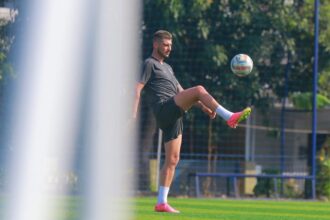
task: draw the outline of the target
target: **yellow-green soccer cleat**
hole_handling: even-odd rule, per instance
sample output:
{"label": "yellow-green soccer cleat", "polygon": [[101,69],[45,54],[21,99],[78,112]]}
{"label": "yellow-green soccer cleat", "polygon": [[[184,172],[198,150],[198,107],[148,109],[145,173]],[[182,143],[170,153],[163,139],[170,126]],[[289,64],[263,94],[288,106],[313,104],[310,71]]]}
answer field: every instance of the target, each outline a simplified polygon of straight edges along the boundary
{"label": "yellow-green soccer cleat", "polygon": [[244,111],[238,112],[233,114],[227,122],[227,125],[232,128],[236,128],[239,123],[249,117],[249,116],[251,112],[251,108],[249,107],[248,107],[243,110]]}

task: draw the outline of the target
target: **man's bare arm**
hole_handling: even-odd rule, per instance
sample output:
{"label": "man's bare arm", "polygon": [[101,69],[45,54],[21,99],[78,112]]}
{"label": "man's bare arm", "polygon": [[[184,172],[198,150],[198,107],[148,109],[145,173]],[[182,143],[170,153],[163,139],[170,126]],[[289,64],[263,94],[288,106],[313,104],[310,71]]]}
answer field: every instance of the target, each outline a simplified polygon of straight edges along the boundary
{"label": "man's bare arm", "polygon": [[180,92],[184,91],[183,87],[179,84],[178,85],[178,92]]}
{"label": "man's bare arm", "polygon": [[145,85],[141,83],[137,83],[136,86],[135,91],[135,95],[133,107],[133,118],[136,119],[139,105],[140,100],[141,92],[144,86]]}

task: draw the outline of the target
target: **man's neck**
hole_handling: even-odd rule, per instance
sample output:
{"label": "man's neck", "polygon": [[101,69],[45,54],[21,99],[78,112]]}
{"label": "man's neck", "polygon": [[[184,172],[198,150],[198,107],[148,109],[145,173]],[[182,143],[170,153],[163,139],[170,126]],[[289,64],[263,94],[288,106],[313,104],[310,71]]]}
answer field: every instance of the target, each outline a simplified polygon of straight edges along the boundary
{"label": "man's neck", "polygon": [[160,57],[157,53],[152,53],[151,57],[152,57],[157,60],[162,64],[163,64],[164,60],[164,59]]}

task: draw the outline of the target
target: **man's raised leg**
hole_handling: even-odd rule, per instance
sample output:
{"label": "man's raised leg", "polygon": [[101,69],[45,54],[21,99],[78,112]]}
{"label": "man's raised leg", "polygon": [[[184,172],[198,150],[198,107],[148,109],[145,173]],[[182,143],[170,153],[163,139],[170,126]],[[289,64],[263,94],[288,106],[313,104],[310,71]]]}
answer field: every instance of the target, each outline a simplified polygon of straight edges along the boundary
{"label": "man's raised leg", "polygon": [[196,103],[200,101],[206,106],[214,112],[219,105],[219,104],[205,89],[203,86],[196,86],[182,91],[177,94],[174,98],[175,103],[185,111],[189,109]]}
{"label": "man's raised leg", "polygon": [[245,119],[249,116],[251,112],[251,108],[245,108],[243,111],[234,113],[229,111],[219,104],[206,90],[203,86],[197,86],[182,91],[180,92],[174,97],[175,103],[185,111],[189,109],[196,103],[199,101],[201,102],[212,111],[217,113],[219,115],[226,121],[227,121],[228,126],[235,128],[238,124],[240,122]]}

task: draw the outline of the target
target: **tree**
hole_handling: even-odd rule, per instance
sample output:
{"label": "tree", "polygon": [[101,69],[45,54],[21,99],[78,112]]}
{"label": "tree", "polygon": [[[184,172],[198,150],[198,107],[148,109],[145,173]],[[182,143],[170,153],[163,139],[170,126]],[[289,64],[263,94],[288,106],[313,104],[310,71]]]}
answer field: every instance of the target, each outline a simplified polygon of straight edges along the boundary
{"label": "tree", "polygon": [[[0,86],[3,86],[4,83],[6,83],[7,79],[12,78],[14,75],[14,70],[11,62],[9,61],[8,56],[11,49],[12,43],[13,45],[14,39],[13,24],[18,13],[18,11],[13,8],[5,7],[4,8],[6,9],[0,17]],[[8,5],[13,7],[14,5],[14,1],[10,1],[6,0],[8,1],[0,1],[0,5],[2,6],[6,6]]]}
{"label": "tree", "polygon": [[[260,109],[266,109],[284,96],[284,75],[286,64],[290,61],[289,88],[289,93],[304,92],[312,92],[312,80],[314,24],[313,17],[314,0],[298,1],[299,0],[285,1],[212,0],[183,1],[175,0],[144,0],[143,30],[144,42],[144,57],[149,56],[151,49],[151,34],[158,29],[166,29],[174,34],[174,50],[169,61],[173,65],[179,79],[185,88],[202,83],[225,106],[231,109],[241,109],[243,99],[246,104],[251,104]],[[329,13],[330,2],[325,0],[321,2],[320,58],[319,56],[322,88],[328,86],[326,78],[330,64],[329,53],[330,49],[329,38],[330,34]],[[238,78],[230,73],[229,64],[230,58],[239,53],[248,53],[254,61],[255,66],[251,76],[244,78]],[[192,111],[190,117],[195,117],[199,114]],[[218,134],[214,139],[221,138]],[[206,124],[203,130],[207,130]]]}
{"label": "tree", "polygon": [[[226,107],[235,111],[241,109],[243,105],[253,105],[264,113],[275,103],[279,103],[286,96],[285,89],[285,71],[288,66],[288,94],[290,98],[302,93],[307,100],[307,106],[312,103],[311,97],[313,74],[314,12],[314,0],[292,0],[274,1],[260,0],[256,1],[242,0],[199,0],[191,1],[169,0],[144,0],[143,28],[143,57],[149,56],[151,49],[151,36],[157,29],[166,29],[173,33],[174,37],[173,53],[168,61],[174,68],[175,72],[184,88],[200,84],[204,86]],[[222,141],[230,130],[223,124],[210,122],[200,111],[191,110],[187,117],[188,135],[200,138],[188,138],[189,150],[195,152],[208,154],[208,171],[215,172],[218,152],[224,152],[221,147]],[[326,106],[329,95],[330,63],[330,13],[330,1],[321,0],[319,53],[320,90],[319,99]],[[231,73],[229,66],[230,58],[239,53],[245,53],[250,55],[254,62],[254,70],[248,77],[240,78]],[[211,181],[206,181],[206,192],[210,189]],[[198,126],[195,126],[199,118],[203,118],[203,124],[199,121]],[[208,146],[203,149],[194,146]]]}

